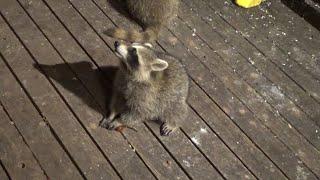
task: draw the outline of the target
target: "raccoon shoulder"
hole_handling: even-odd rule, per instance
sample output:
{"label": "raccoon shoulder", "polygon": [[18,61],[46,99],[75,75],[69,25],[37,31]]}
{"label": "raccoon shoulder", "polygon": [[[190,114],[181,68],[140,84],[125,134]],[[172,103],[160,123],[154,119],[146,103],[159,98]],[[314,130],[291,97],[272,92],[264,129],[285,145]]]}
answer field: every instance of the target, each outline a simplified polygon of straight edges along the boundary
{"label": "raccoon shoulder", "polygon": [[[173,56],[166,54],[161,54],[163,55],[158,55],[159,58],[163,59],[169,63],[168,68],[163,71],[161,76],[161,80],[156,82],[157,87],[159,88],[160,92],[164,93],[164,94],[160,96],[176,96],[176,94],[183,94],[184,97],[186,93],[187,94],[188,94],[189,80],[186,72],[182,64],[179,59]],[[175,98],[170,98],[173,99]]]}
{"label": "raccoon shoulder", "polygon": [[169,79],[179,79],[183,81],[188,79],[186,71],[182,63],[181,64],[181,59],[170,54],[162,53],[157,55],[159,57],[166,60],[167,61],[169,65],[167,69],[164,72]]}

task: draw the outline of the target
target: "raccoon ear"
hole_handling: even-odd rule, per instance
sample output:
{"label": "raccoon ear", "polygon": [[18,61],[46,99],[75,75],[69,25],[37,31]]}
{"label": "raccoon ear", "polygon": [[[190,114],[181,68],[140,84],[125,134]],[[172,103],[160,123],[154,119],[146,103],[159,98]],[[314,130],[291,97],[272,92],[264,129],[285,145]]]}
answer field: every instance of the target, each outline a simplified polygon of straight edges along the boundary
{"label": "raccoon ear", "polygon": [[153,62],[151,66],[152,70],[153,71],[161,71],[165,70],[168,66],[168,63],[164,60],[157,58],[154,63]]}
{"label": "raccoon ear", "polygon": [[152,48],[153,47],[151,43],[144,43],[145,46]]}

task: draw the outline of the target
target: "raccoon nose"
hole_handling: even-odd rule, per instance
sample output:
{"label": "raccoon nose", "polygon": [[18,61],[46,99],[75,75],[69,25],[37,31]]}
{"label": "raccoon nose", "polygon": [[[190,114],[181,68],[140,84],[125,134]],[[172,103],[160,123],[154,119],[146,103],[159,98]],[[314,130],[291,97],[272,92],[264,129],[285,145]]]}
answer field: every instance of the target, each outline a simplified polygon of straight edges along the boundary
{"label": "raccoon nose", "polygon": [[120,44],[120,42],[119,41],[115,41],[114,45],[116,49]]}

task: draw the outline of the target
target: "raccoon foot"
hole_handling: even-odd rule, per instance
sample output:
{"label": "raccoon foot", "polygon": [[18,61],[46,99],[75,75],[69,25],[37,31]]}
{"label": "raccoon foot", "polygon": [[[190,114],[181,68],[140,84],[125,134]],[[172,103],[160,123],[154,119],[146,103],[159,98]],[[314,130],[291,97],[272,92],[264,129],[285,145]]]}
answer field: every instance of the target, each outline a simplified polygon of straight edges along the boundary
{"label": "raccoon foot", "polygon": [[[113,120],[109,118],[104,118],[100,123],[99,125],[104,128],[109,129],[111,130],[116,128],[117,127],[119,126],[115,126],[118,122]],[[121,123],[118,124],[121,125]]]}
{"label": "raccoon foot", "polygon": [[163,136],[168,136],[173,132],[176,130],[176,126],[170,125],[169,123],[165,122],[162,124],[161,123],[160,130],[160,135]]}
{"label": "raccoon foot", "polygon": [[107,118],[104,118],[104,119],[100,121],[99,126],[105,128],[107,127],[107,124],[111,122],[111,119]]}
{"label": "raccoon foot", "polygon": [[123,124],[115,120],[114,121],[110,121],[106,120],[106,121],[103,120],[100,124],[100,126],[109,130],[114,130],[119,127],[123,125]]}

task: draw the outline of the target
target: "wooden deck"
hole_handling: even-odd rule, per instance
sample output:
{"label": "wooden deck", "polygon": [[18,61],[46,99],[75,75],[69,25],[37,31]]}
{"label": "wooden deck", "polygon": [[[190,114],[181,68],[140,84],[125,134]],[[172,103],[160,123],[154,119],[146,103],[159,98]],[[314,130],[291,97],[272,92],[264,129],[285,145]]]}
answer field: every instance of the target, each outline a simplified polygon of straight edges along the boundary
{"label": "wooden deck", "polygon": [[108,131],[97,126],[105,113],[106,103],[110,100],[111,84],[118,60],[113,51],[114,40],[101,33],[109,27],[141,28],[126,18],[115,1],[109,2],[105,0],[0,0],[0,7],[0,110],[0,179],[180,179],[320,179],[320,32],[279,0],[267,1],[259,7],[245,10],[235,6],[230,0],[182,0],[181,10],[177,19],[163,31],[156,47],[160,50],[168,52],[182,58],[190,78],[189,116],[184,124],[173,136],[166,137],[159,136],[159,126],[148,122],[137,125],[138,132],[127,130],[122,133]]}

